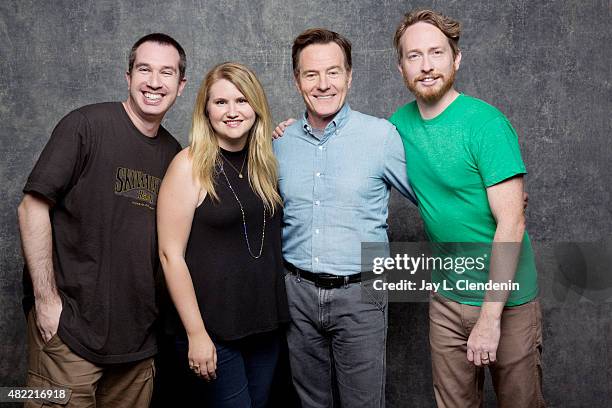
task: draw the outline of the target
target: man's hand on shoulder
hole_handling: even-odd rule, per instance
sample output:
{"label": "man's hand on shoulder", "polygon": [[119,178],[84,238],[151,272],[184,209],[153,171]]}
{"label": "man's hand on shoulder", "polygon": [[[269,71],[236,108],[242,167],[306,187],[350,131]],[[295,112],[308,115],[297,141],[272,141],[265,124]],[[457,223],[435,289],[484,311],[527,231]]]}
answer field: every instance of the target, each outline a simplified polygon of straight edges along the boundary
{"label": "man's hand on shoulder", "polygon": [[286,129],[288,127],[296,121],[295,119],[291,118],[288,119],[279,123],[274,130],[272,135],[273,139],[277,139],[283,136],[284,132]]}

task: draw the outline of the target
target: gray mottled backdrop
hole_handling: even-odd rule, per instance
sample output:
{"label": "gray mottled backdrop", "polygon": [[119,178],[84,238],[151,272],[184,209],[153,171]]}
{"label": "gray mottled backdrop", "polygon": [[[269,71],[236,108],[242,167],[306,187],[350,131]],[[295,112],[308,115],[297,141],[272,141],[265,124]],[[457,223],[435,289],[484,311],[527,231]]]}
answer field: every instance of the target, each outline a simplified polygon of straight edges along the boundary
{"label": "gray mottled backdrop", "polygon": [[[307,27],[323,26],[344,34],[354,42],[354,82],[349,101],[354,109],[386,118],[400,105],[411,100],[395,67],[392,35],[401,15],[413,7],[429,6],[460,19],[464,24],[462,66],[457,78],[459,90],[493,103],[509,116],[518,133],[528,171],[527,186],[530,196],[528,228],[538,250],[544,315],[544,388],[550,407],[605,407],[612,398],[611,305],[609,263],[592,266],[592,258],[609,259],[612,222],[610,199],[611,154],[610,141],[612,97],[611,82],[612,7],[609,1],[456,0],[447,2],[379,1],[210,1],[108,0],[56,1],[8,0],[0,4],[0,137],[2,196],[0,214],[0,386],[23,384],[25,368],[24,321],[20,306],[22,264],[15,211],[26,178],[56,122],[69,111],[84,104],[125,98],[127,88],[124,78],[128,49],[136,38],[153,31],[166,32],[180,40],[188,54],[188,87],[164,122],[185,146],[193,101],[202,75],[216,63],[232,59],[253,66],[264,84],[276,120],[301,114],[301,101],[292,84],[290,61],[291,39]],[[390,308],[387,399],[390,407],[433,407],[428,356],[426,304],[393,304]],[[395,194],[389,222],[392,240],[415,240],[424,238],[417,211]],[[560,242],[606,241],[608,245],[587,249],[579,245],[559,246]],[[600,275],[588,279],[589,268]]]}

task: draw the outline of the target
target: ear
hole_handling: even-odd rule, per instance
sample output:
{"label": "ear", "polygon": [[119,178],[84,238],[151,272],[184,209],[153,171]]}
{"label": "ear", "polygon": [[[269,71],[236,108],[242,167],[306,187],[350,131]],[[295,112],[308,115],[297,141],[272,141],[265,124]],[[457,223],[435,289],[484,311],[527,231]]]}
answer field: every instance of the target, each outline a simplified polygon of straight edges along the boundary
{"label": "ear", "polygon": [[461,58],[462,56],[461,51],[458,51],[458,52],[455,58],[454,62],[455,70],[458,70],[460,66]]}
{"label": "ear", "polygon": [[125,77],[127,82],[128,87],[128,91],[130,89],[131,81],[131,77],[130,72],[126,71],[125,73]]}
{"label": "ear", "polygon": [[348,78],[347,79],[347,88],[350,89],[352,82],[352,69],[349,69],[347,73]]}
{"label": "ear", "polygon": [[299,93],[301,93],[301,90],[299,80],[299,73],[297,74],[294,73],[293,78],[294,85]]}
{"label": "ear", "polygon": [[178,92],[178,96],[180,96],[182,93],[187,82],[187,78],[183,77],[179,82]]}
{"label": "ear", "polygon": [[404,76],[403,69],[401,63],[398,62],[397,64],[397,68],[399,72],[402,76],[402,77]]}

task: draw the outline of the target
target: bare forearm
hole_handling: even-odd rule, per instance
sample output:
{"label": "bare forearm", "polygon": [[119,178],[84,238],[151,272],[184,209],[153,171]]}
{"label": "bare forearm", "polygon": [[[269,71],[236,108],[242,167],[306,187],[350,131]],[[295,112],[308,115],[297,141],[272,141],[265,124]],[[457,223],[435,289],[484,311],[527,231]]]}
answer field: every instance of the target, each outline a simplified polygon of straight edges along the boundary
{"label": "bare forearm", "polygon": [[168,289],[188,336],[194,336],[207,334],[202,320],[193,285],[186,263],[182,257],[169,258],[161,254],[161,261]]}
{"label": "bare forearm", "polygon": [[18,214],[22,245],[24,256],[31,278],[33,286],[35,298],[41,301],[55,301],[59,299],[54,273],[52,257],[52,242],[51,223],[49,213],[49,206],[41,199],[35,198],[31,196],[26,196],[18,208]]}
{"label": "bare forearm", "polygon": [[53,267],[51,222],[49,213],[50,205],[43,199],[26,194],[18,209],[18,214],[23,252],[33,285],[35,299],[36,323],[43,340],[47,342],[54,336],[58,329],[62,307],[62,303],[58,293]]}
{"label": "bare forearm", "polygon": [[[512,222],[506,222],[498,224],[494,238],[491,254],[489,272],[489,280],[495,283],[506,283],[514,280],[520,255],[522,241],[525,230],[524,219],[522,217]],[[500,317],[510,293],[508,290],[496,290],[486,292],[481,312],[481,315],[496,318]]]}
{"label": "bare forearm", "polygon": [[[495,283],[506,283],[514,279],[520,254],[521,244],[525,229],[525,223],[522,198],[523,194],[523,182],[522,177],[514,177],[487,188],[487,194],[491,212],[497,224],[493,240],[489,268],[489,280]],[[467,360],[478,366],[496,362],[497,356],[497,350],[501,334],[501,316],[510,293],[510,291],[492,290],[486,292],[484,298],[479,317],[469,337],[467,345]]]}
{"label": "bare forearm", "polygon": [[[486,292],[480,311],[479,317],[469,337],[467,347],[467,360],[479,366],[495,362],[497,358],[496,354],[501,334],[501,317],[510,292],[505,290],[491,290]],[[524,231],[523,221],[519,220],[511,223],[503,222],[498,223],[492,247],[489,269],[489,280],[495,283],[506,283],[514,279],[520,253],[521,242]]]}

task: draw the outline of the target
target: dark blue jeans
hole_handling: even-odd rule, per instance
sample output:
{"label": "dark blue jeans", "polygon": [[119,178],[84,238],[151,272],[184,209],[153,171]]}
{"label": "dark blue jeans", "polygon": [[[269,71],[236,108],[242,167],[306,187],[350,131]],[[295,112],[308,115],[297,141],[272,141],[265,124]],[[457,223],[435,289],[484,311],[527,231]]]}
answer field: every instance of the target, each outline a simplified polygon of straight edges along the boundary
{"label": "dark blue jeans", "polygon": [[202,406],[218,408],[257,408],[266,406],[279,356],[281,332],[276,331],[267,333],[255,335],[235,341],[221,342],[213,339],[217,354],[217,378],[211,382],[207,382],[193,374],[188,366],[188,344],[187,339],[179,337],[176,342],[177,353],[180,360],[182,374],[185,386],[185,390],[175,390],[183,397],[179,399],[187,399],[191,402],[191,406]]}

